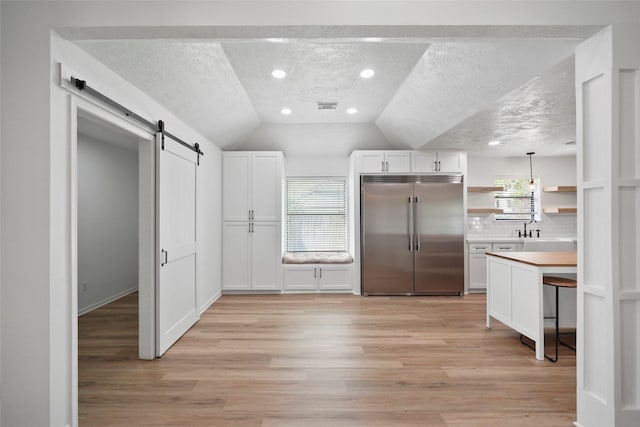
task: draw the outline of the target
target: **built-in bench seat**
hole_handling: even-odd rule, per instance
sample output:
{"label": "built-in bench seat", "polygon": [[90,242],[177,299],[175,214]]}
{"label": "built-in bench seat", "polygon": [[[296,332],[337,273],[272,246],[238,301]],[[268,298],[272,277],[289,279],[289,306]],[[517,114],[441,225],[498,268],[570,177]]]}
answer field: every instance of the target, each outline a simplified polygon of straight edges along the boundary
{"label": "built-in bench seat", "polygon": [[284,264],[349,264],[353,263],[353,258],[349,253],[345,252],[288,252],[284,254],[282,261]]}

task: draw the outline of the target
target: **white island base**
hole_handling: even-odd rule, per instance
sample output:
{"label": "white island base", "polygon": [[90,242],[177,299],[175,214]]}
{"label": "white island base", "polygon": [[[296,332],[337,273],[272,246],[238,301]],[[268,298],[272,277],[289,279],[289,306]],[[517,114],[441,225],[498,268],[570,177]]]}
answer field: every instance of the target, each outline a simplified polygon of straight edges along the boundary
{"label": "white island base", "polygon": [[570,273],[576,273],[576,252],[487,252],[487,293],[486,322],[487,328],[491,328],[493,318],[510,327],[535,342],[536,359],[544,361],[544,321],[543,298],[543,275]]}

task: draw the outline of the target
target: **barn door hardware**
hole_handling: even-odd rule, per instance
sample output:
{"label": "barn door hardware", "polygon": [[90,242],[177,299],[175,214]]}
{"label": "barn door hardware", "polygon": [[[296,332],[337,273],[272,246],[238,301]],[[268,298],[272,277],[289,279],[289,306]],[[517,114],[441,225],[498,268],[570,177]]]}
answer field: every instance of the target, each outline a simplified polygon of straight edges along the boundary
{"label": "barn door hardware", "polygon": [[147,120],[114,100],[106,96],[100,92],[94,89],[87,84],[86,80],[82,80],[75,77],[71,76],[70,81],[79,91],[83,91],[98,99],[108,105],[120,111],[126,116],[143,123],[155,131],[162,133],[162,143],[161,147],[164,151],[164,139],[165,135],[169,137],[185,147],[193,151],[197,154],[197,163],[199,166],[199,158],[205,154],[200,149],[199,142],[192,145],[166,131],[164,122],[160,119],[156,124]]}

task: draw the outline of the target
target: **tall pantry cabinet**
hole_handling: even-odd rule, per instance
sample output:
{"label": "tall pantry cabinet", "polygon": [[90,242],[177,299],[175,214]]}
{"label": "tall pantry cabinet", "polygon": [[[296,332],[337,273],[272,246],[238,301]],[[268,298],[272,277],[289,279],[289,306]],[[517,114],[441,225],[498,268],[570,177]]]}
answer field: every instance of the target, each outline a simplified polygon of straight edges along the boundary
{"label": "tall pantry cabinet", "polygon": [[281,269],[281,226],[283,171],[283,154],[279,152],[223,152],[223,290],[282,290]]}

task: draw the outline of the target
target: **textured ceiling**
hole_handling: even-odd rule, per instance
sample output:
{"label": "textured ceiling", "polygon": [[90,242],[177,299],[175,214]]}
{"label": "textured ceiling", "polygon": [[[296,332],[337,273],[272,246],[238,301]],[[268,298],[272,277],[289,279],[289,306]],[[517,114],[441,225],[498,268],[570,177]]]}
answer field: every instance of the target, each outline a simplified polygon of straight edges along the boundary
{"label": "textured ceiling", "polygon": [[[428,149],[437,148],[464,149],[471,153],[505,156],[521,156],[530,151],[545,155],[565,155],[575,153],[575,132],[576,128],[574,76],[574,58],[571,56],[553,67],[543,75],[535,78],[492,103],[490,107],[482,110],[458,124],[421,148]],[[495,146],[487,146],[488,141],[498,140],[502,144]]]}
{"label": "textured ceiling", "polygon": [[544,73],[548,68],[572,54],[576,42],[559,40],[516,40],[511,39],[488,42],[472,42],[432,44],[376,122],[391,144],[401,147],[418,148],[480,110],[486,108],[503,95],[525,83],[534,76]]}
{"label": "textured ceiling", "polygon": [[[487,141],[501,135],[506,146],[487,152],[508,155],[508,145],[531,143],[530,138],[535,137],[539,155],[558,153],[558,144],[575,139],[575,129],[565,119],[575,115],[575,106],[569,102],[557,102],[573,90],[573,80],[540,79],[535,97],[557,92],[559,98],[553,99],[555,114],[548,114],[549,109],[534,113],[533,90],[516,90],[571,55],[579,39],[487,39],[401,39],[328,39],[281,39],[169,40],[150,39],[126,40],[75,41],[79,46],[168,108],[221,148],[241,148],[248,142],[255,150],[259,137],[267,137],[271,145],[279,137],[286,139],[300,132],[278,132],[276,127],[258,132],[260,124],[288,125],[349,124],[374,124],[394,148],[444,148],[485,151]],[[316,101],[338,101],[338,110],[318,111]],[[376,69],[376,75],[370,80],[362,80],[357,73],[366,66]],[[285,69],[289,75],[283,80],[274,79],[270,72],[277,67]],[[282,116],[279,111],[285,106],[294,110],[290,116]],[[357,115],[345,115],[347,107],[358,107]],[[359,138],[350,137],[343,140],[361,143]],[[576,149],[564,145],[563,152]],[[316,132],[318,127],[309,127],[309,132]]]}
{"label": "textured ceiling", "polygon": [[120,40],[116,41],[76,41],[79,46],[137,87],[151,96],[220,147],[243,141],[256,129],[260,122],[243,88],[230,65],[224,52],[218,43],[190,40]]}
{"label": "textured ceiling", "polygon": [[[331,44],[300,42],[269,43],[261,42],[224,44],[223,48],[233,69],[244,88],[261,120],[266,123],[336,123],[373,122],[385,107],[426,49],[427,44],[359,43],[339,43]],[[337,109],[318,111],[317,102],[338,102]],[[367,68],[375,69],[376,75],[369,79],[364,79],[359,76],[360,71]],[[271,78],[271,71],[277,68],[284,70],[288,73],[285,79]],[[292,114],[285,116],[279,112],[284,106],[292,109]],[[351,107],[357,108],[357,114],[347,114],[346,110]]]}

